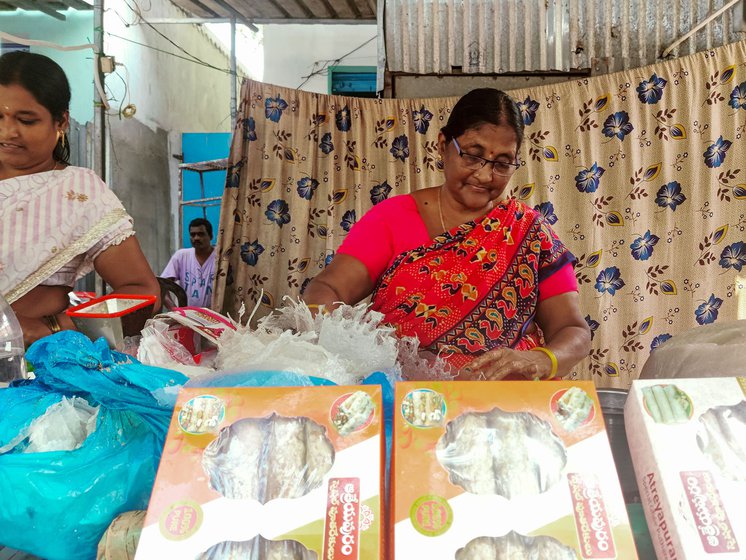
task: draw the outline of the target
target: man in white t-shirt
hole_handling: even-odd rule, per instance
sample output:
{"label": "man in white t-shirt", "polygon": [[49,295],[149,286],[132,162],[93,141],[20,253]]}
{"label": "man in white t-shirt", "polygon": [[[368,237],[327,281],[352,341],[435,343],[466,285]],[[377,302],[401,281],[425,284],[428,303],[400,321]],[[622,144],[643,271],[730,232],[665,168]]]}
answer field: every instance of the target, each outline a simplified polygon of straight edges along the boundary
{"label": "man in white t-shirt", "polygon": [[215,250],[211,243],[213,232],[211,223],[204,218],[196,218],[189,223],[190,240],[193,248],[180,249],[176,251],[161,274],[163,278],[175,279],[187,294],[189,306],[210,308],[215,274]]}

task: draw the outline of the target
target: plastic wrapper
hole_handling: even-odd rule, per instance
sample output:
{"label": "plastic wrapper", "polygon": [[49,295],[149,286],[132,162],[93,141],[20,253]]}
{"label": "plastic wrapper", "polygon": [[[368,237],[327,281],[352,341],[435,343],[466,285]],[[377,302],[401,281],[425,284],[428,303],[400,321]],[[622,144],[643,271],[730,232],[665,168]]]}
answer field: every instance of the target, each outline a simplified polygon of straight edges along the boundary
{"label": "plastic wrapper", "polygon": [[196,560],[317,560],[318,556],[315,552],[310,551],[297,541],[288,540],[272,541],[259,536],[248,541],[240,542],[225,542],[214,546],[198,556]]}
{"label": "plastic wrapper", "polygon": [[522,535],[512,531],[503,537],[479,537],[470,541],[464,548],[458,550],[456,554],[456,560],[579,560],[574,550],[564,545],[555,538],[545,536],[531,537]]}
{"label": "plastic wrapper", "polygon": [[712,462],[723,476],[734,481],[746,482],[746,401],[742,401],[736,405],[715,407],[708,410],[699,417],[700,424],[697,435],[697,440],[699,448]]}
{"label": "plastic wrapper", "polygon": [[325,434],[325,429],[308,418],[300,417],[286,417],[273,414],[263,418],[246,418],[222,429],[219,435],[204,451],[202,463],[209,480],[209,487],[229,499],[254,499],[263,504],[278,498],[298,498],[319,487],[334,462],[334,449]]}
{"label": "plastic wrapper", "polygon": [[[143,508],[147,505],[178,388],[186,379],[177,372],[141,365],[129,356],[110,351],[104,338],[92,343],[83,333],[63,331],[37,341],[28,350],[27,357],[34,366],[36,378],[0,391],[0,446],[7,449],[0,456],[0,496],[10,498],[0,500],[0,543],[51,560],[84,559],[95,558],[97,543],[115,516],[124,511]],[[57,446],[59,434],[64,434],[65,447],[75,444],[71,450],[39,451],[39,444]],[[28,452],[28,440],[38,452]],[[20,435],[22,440],[8,447]],[[89,422],[96,427],[89,432]]]}
{"label": "plastic wrapper", "polygon": [[393,328],[382,323],[383,315],[370,309],[367,304],[362,303],[355,306],[341,305],[328,314],[318,313],[314,316],[303,302],[285,298],[285,305],[272,314],[260,320],[255,331],[243,326],[234,332],[227,332],[222,336],[216,365],[219,370],[248,370],[283,371],[324,378],[340,385],[358,384],[371,373],[377,371],[387,372],[392,379],[413,378],[452,379],[447,363],[434,355],[419,355],[417,339],[398,339]]}
{"label": "plastic wrapper", "polygon": [[509,499],[519,496],[531,496],[545,492],[560,480],[567,458],[566,450],[560,439],[553,433],[549,423],[528,412],[512,413],[495,408],[487,413],[464,413],[447,424],[445,433],[438,442],[436,450],[437,459],[449,474],[451,482],[474,494],[497,494]]}
{"label": "plastic wrapper", "polygon": [[746,356],[746,319],[700,326],[675,335],[653,350],[645,363],[640,375],[641,379],[724,377],[744,375],[744,356]]}
{"label": "plastic wrapper", "polygon": [[77,397],[68,398],[64,397],[60,402],[50,407],[44,415],[34,420],[25,435],[28,439],[28,445],[21,452],[26,453],[37,453],[53,451],[71,451],[79,448],[95,429],[99,407],[90,405],[85,399]]}

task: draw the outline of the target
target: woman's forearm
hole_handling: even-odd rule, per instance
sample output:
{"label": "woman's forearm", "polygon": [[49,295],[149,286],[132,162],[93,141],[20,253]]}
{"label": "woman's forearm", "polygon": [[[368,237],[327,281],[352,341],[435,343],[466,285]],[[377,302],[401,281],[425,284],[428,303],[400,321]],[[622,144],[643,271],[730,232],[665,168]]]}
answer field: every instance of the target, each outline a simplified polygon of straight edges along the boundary
{"label": "woman's forearm", "polygon": [[315,278],[309,283],[304,292],[302,298],[307,304],[322,306],[329,310],[337,306],[338,303],[342,301],[342,298],[333,287],[322,280]]}
{"label": "woman's forearm", "polygon": [[[590,350],[590,334],[588,329],[580,326],[571,325],[561,329],[545,342],[544,347],[552,351],[556,358],[558,363],[557,372],[557,377],[561,377],[568,374],[576,364],[585,358],[588,354]],[[551,360],[547,357],[547,363],[551,369]],[[551,370],[547,369],[547,373]]]}

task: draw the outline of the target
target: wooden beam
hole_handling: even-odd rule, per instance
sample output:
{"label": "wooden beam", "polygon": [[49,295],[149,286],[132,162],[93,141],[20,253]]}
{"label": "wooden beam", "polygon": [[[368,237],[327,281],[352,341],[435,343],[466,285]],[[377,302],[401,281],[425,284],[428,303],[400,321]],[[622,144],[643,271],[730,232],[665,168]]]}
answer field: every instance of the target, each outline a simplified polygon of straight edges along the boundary
{"label": "wooden beam", "polygon": [[235,17],[238,22],[243,24],[256,33],[258,29],[251,20],[247,19],[245,15],[239,12],[232,6],[227,2],[223,0],[214,0],[214,2],[229,12],[232,17]]}

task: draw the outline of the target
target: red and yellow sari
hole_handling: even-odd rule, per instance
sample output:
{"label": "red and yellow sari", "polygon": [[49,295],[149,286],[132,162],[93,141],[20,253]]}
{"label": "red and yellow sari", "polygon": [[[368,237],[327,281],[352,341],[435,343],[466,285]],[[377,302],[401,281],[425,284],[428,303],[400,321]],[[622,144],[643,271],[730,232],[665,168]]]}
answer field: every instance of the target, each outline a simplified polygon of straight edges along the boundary
{"label": "red and yellow sari", "polygon": [[543,343],[541,332],[534,322],[539,296],[539,284],[569,263],[574,262],[574,257],[553,232],[540,213],[513,199],[500,203],[479,221],[469,222],[435,238],[430,245],[422,246],[399,255],[380,279],[373,294],[373,309],[385,315],[384,321],[395,325],[400,336],[418,336],[422,349],[429,350],[446,359],[453,369],[457,370],[480,354],[497,347],[508,347],[527,350]]}

